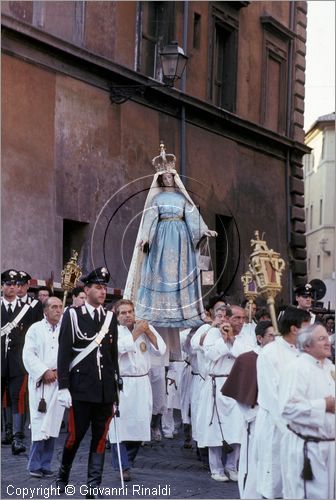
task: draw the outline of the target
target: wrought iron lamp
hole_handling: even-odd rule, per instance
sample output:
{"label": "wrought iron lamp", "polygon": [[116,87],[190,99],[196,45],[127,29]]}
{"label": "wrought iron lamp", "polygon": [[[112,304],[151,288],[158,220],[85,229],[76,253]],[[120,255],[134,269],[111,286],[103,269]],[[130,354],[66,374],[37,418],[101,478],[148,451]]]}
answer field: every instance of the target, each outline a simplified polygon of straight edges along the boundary
{"label": "wrought iron lamp", "polygon": [[110,100],[112,104],[121,104],[125,102],[136,95],[143,95],[147,88],[158,87],[173,87],[176,80],[181,79],[183,73],[187,62],[188,58],[184,53],[183,49],[179,47],[177,42],[173,41],[163,48],[160,54],[163,77],[162,82],[158,81],[155,81],[144,84],[116,85],[110,85]]}

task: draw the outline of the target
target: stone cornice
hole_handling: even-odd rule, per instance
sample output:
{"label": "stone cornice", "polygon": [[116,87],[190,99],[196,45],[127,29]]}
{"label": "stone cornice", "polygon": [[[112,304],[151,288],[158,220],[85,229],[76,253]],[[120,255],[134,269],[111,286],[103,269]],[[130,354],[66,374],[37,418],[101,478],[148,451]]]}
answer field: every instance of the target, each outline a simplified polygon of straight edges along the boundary
{"label": "stone cornice", "polygon": [[264,28],[271,32],[275,33],[276,34],[285,40],[294,39],[295,35],[295,33],[282,24],[277,20],[271,16],[262,16],[260,20]]}
{"label": "stone cornice", "polygon": [[[13,18],[3,14],[2,19],[2,52],[52,71],[65,74],[108,92],[111,84],[123,84],[127,85],[136,84],[152,84],[153,80],[107,59]],[[310,151],[303,143],[299,143],[211,104],[174,89],[159,85],[152,88],[147,88],[144,96],[137,96],[132,99],[143,105],[178,118],[184,105],[186,122],[235,141],[245,146],[285,160],[288,152],[300,156]]]}

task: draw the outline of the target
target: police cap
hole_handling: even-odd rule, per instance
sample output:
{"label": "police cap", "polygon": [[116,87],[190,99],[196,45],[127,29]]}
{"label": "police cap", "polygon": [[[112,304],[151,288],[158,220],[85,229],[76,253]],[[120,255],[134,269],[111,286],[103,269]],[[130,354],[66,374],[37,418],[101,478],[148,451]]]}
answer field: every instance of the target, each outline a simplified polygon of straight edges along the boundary
{"label": "police cap", "polygon": [[1,273],[1,284],[16,284],[16,283],[18,276],[18,272],[12,268]]}
{"label": "police cap", "polygon": [[31,278],[31,276],[27,273],[26,272],[21,270],[17,272],[18,276],[16,282],[19,285],[23,285],[28,283]]}
{"label": "police cap", "polygon": [[295,290],[295,295],[305,297],[312,297],[312,285],[308,283],[307,284],[298,286]]}
{"label": "police cap", "polygon": [[110,278],[110,275],[106,267],[99,267],[94,270],[89,274],[85,277],[81,278],[81,281],[85,284],[83,285],[98,284],[107,284]]}

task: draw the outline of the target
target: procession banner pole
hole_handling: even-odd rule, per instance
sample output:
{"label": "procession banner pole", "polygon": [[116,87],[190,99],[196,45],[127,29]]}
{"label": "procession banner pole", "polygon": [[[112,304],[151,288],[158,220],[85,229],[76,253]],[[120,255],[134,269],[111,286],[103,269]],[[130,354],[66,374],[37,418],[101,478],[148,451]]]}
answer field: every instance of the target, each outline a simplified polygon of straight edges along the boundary
{"label": "procession banner pole", "polygon": [[69,291],[65,290],[63,295],[63,299],[62,304],[63,310],[65,309],[67,297],[68,292]]}
{"label": "procession banner pole", "polygon": [[120,397],[120,388],[122,388],[122,380],[115,372],[115,385],[117,396],[117,401],[115,405],[115,412],[113,417],[114,423],[116,440],[119,468],[121,481],[122,489],[124,489],[124,482],[122,466],[120,449],[120,445],[117,426],[117,422],[116,419],[120,417],[119,405]]}
{"label": "procession banner pole", "polygon": [[256,289],[256,284],[250,271],[248,271],[241,276],[241,280],[243,284],[243,291],[245,296],[248,301],[249,309],[249,323],[252,323],[252,305],[258,295],[258,293]]}
{"label": "procession banner pole", "polygon": [[122,489],[124,489],[124,482],[122,466],[120,448],[119,438],[118,434],[116,418],[117,419],[116,413],[113,418],[114,420],[115,433],[116,439],[117,453],[118,457],[119,469],[120,474],[121,482]]}

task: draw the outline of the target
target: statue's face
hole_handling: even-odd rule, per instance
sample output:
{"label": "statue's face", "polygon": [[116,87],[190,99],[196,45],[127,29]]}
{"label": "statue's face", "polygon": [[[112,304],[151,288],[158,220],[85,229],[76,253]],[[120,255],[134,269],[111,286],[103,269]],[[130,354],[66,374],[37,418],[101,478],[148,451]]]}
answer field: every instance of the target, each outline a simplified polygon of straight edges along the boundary
{"label": "statue's face", "polygon": [[174,175],[171,173],[165,173],[163,174],[162,175],[162,181],[164,186],[167,187],[173,187],[174,185]]}

